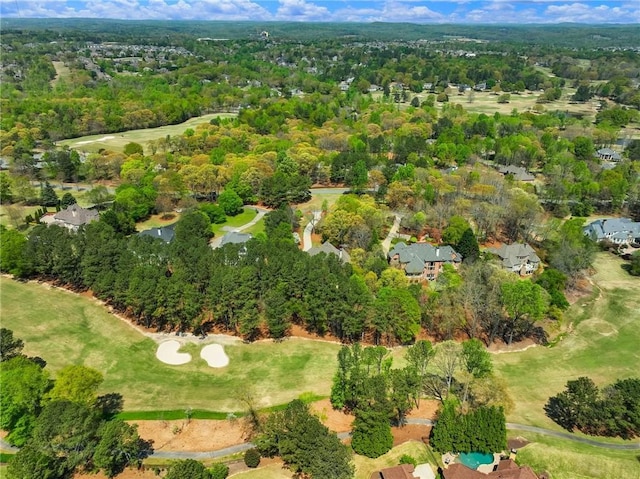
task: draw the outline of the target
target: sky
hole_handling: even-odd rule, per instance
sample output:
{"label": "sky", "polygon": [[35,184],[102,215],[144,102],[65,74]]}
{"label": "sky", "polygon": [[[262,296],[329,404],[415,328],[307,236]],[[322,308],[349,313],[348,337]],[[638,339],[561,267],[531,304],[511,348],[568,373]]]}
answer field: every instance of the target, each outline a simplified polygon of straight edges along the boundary
{"label": "sky", "polygon": [[192,20],[338,22],[374,22],[447,23],[486,24],[505,23],[558,23],[565,22],[588,23],[640,23],[640,0],[487,0],[481,1],[465,0],[227,0],[0,0],[0,18],[105,18],[138,20],[143,19],[169,20],[174,19]]}

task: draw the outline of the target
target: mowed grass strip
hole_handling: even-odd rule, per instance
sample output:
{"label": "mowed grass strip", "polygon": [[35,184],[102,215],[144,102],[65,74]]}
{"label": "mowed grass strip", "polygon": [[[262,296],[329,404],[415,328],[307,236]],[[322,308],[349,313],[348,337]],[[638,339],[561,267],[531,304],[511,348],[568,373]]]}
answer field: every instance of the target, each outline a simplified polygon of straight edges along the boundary
{"label": "mowed grass strip", "polygon": [[493,356],[496,373],[505,379],[515,404],[515,409],[508,417],[509,421],[560,430],[559,426],[546,417],[543,408],[548,398],[564,390],[566,382],[582,376],[590,376],[600,387],[609,384],[617,379],[640,376],[640,327],[640,279],[629,276],[622,268],[623,262],[617,258],[605,253],[598,253],[594,266],[597,272],[593,278],[596,288],[593,295],[573,305],[566,314],[567,321],[573,321],[574,329],[553,347],[535,347],[522,352],[497,354]]}
{"label": "mowed grass strip", "polygon": [[160,362],[155,356],[157,344],[127,323],[108,313],[103,306],[88,298],[33,282],[21,283],[2,276],[0,280],[0,314],[2,326],[13,330],[16,336],[25,341],[25,354],[41,356],[45,359],[52,374],[68,364],[82,364],[99,370],[105,377],[100,393],[117,392],[124,396],[126,411],[171,411],[189,408],[208,411],[241,411],[244,407],[238,399],[249,390],[256,397],[258,407],[264,408],[285,403],[305,393],[324,395],[329,391],[336,364],[336,357],[340,346],[332,343],[291,338],[280,342],[262,341],[256,343],[225,346],[225,351],[230,358],[230,365],[221,369],[210,368],[199,356],[200,346],[195,344],[186,345],[183,350],[192,354],[192,362],[181,366],[171,366]]}
{"label": "mowed grass strip", "polygon": [[628,479],[640,479],[640,460],[638,451],[627,451],[607,450],[562,439],[526,433],[525,438],[533,442],[518,451],[517,458],[517,463],[529,465],[538,474],[545,471],[550,472],[552,479],[601,479],[605,478]]}

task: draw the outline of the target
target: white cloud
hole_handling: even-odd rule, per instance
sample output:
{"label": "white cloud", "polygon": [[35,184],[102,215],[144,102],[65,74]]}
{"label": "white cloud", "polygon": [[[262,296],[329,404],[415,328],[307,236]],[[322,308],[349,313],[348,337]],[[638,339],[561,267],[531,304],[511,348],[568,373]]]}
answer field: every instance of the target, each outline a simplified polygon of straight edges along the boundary
{"label": "white cloud", "polygon": [[[192,0],[0,0],[0,17],[48,17],[52,18],[75,17],[133,19],[258,20],[361,22],[381,21],[386,22],[435,23],[451,22],[480,23],[552,23],[567,22],[590,23],[640,23],[640,2],[636,0],[581,0],[571,3],[564,0],[344,0]],[[265,5],[272,5],[276,10],[269,11]]]}
{"label": "white cloud", "polygon": [[280,5],[277,10],[276,15],[276,19],[280,20],[303,21],[327,21],[331,20],[332,14],[326,7],[319,6],[313,3],[306,2],[305,0],[280,0]]}

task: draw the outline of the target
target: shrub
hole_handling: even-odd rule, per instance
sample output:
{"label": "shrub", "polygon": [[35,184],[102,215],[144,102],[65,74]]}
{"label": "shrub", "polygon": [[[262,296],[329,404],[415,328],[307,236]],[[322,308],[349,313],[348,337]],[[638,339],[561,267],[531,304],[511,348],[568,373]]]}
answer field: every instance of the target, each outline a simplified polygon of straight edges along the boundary
{"label": "shrub", "polygon": [[256,468],[260,463],[261,456],[257,449],[253,448],[246,451],[244,457],[244,461],[247,466],[251,468]]}
{"label": "shrub", "polygon": [[399,463],[402,464],[411,464],[415,467],[417,464],[417,460],[411,456],[406,454],[405,454],[400,457]]}
{"label": "shrub", "polygon": [[214,463],[209,470],[212,479],[226,479],[229,473],[229,469],[227,465],[222,463]]}

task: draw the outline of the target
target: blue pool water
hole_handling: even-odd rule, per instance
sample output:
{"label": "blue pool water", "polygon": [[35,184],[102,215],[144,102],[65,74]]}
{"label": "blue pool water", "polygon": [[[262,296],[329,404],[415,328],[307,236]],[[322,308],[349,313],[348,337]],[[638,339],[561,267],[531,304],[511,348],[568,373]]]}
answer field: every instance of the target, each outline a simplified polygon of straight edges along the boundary
{"label": "blue pool water", "polygon": [[490,454],[479,452],[472,452],[468,453],[461,453],[457,458],[459,462],[468,467],[475,470],[479,466],[485,464],[490,464],[493,462],[494,458],[492,454]]}

